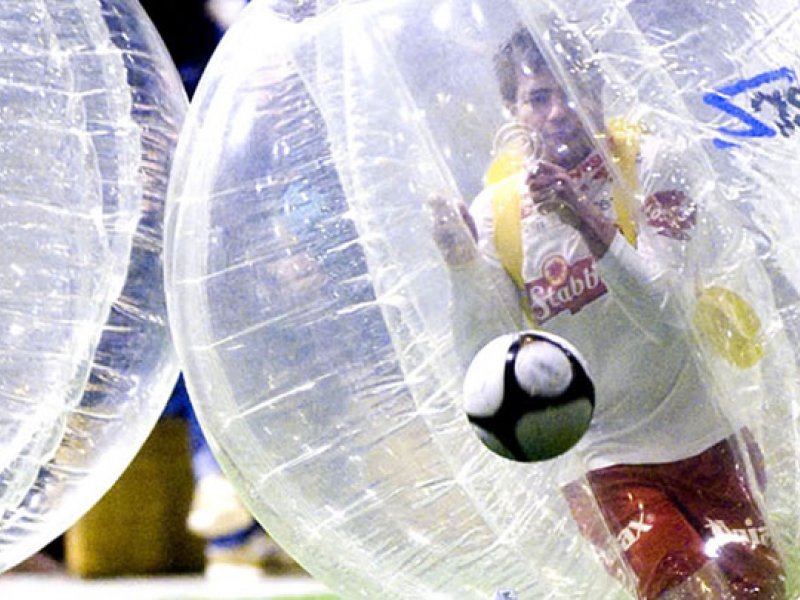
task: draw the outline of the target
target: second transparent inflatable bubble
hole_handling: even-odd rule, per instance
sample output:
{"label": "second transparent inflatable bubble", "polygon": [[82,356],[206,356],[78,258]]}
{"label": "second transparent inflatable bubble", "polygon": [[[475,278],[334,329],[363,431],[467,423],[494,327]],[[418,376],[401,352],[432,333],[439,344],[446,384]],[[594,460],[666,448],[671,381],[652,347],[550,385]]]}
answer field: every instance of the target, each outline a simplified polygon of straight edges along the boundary
{"label": "second transparent inflatable bubble", "polygon": [[[744,9],[756,31],[732,30],[714,50],[704,29],[739,18],[717,3],[592,3],[454,2],[255,3],[224,41],[198,92],[177,157],[168,258],[168,290],[175,337],[198,413],[225,466],[259,519],[311,572],[348,597],[487,598],[498,588],[515,588],[523,598],[606,598],[700,589],[750,589],[774,598],[796,585],[798,450],[796,442],[795,277],[787,231],[792,215],[790,169],[777,169],[768,145],[791,137],[742,135],[742,93],[774,97],[773,86],[794,83],[779,70],[792,62],[793,7],[750,3]],[[489,454],[472,433],[461,407],[465,366],[487,340],[525,328],[531,322],[565,337],[585,356],[598,393],[596,418],[577,450],[552,461],[521,465]],[[692,527],[700,547],[679,581],[658,570],[651,579],[634,558],[662,514],[615,517],[596,474],[609,467],[668,464],[673,479],[710,485]],[[537,103],[554,102],[555,125],[544,119],[530,145],[539,149],[534,160],[494,146],[497,131],[510,121],[531,128]],[[529,187],[557,164],[576,188],[575,199],[556,193],[544,226]],[[503,77],[501,48],[516,39],[522,48],[536,46],[548,78],[524,60],[512,80]],[[582,200],[613,220],[613,239],[602,226],[572,245]],[[742,509],[740,522],[706,509],[729,502]],[[506,213],[491,200],[501,189],[518,203]],[[730,545],[753,550],[730,562]],[[532,251],[511,240],[536,236]],[[780,21],[782,38],[763,38]],[[539,86],[521,95],[521,80]],[[724,488],[712,502],[711,482]],[[745,39],[752,51],[735,54]]]}
{"label": "second transparent inflatable bubble", "polygon": [[167,400],[178,371],[167,328],[161,265],[161,234],[166,184],[177,134],[187,103],[178,75],[156,33],[138,3],[114,0],[26,1],[7,4],[0,13],[0,35],[4,51],[0,67],[0,168],[4,258],[0,270],[0,533],[0,571],[19,562],[64,531],[110,487],[144,441]]}

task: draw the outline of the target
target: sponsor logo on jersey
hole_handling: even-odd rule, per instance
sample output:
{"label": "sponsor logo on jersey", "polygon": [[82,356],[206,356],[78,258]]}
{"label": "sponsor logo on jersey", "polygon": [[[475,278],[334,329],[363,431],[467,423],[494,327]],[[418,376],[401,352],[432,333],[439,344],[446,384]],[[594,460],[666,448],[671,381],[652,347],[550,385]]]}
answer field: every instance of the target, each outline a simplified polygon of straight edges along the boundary
{"label": "sponsor logo on jersey", "polygon": [[686,241],[690,239],[689,232],[696,226],[696,206],[683,191],[668,191],[658,192],[649,196],[644,203],[643,210],[648,224],[660,235],[677,240]]}
{"label": "sponsor logo on jersey", "polygon": [[563,256],[555,255],[543,260],[542,277],[530,282],[526,286],[532,312],[538,324],[542,324],[565,310],[575,314],[588,304],[604,295],[608,290],[600,278],[593,258],[589,257],[570,264]]}
{"label": "sponsor logo on jersey", "polygon": [[576,167],[568,171],[569,176],[575,180],[599,180],[604,182],[610,180],[610,174],[605,166],[602,158],[599,153],[592,153],[589,157]]}

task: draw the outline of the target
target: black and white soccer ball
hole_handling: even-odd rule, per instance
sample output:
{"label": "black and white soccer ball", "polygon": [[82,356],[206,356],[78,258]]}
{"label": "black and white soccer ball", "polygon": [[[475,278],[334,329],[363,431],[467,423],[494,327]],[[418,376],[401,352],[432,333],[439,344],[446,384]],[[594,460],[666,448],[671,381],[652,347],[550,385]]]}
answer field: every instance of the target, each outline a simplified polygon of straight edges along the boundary
{"label": "black and white soccer ball", "polygon": [[464,408],[470,422],[483,443],[492,451],[508,459],[525,462],[541,461],[559,456],[574,446],[586,432],[593,416],[595,401],[594,387],[583,359],[573,346],[558,336],[538,331],[525,331],[517,334],[507,334],[494,339],[481,349],[470,364],[464,383]]}

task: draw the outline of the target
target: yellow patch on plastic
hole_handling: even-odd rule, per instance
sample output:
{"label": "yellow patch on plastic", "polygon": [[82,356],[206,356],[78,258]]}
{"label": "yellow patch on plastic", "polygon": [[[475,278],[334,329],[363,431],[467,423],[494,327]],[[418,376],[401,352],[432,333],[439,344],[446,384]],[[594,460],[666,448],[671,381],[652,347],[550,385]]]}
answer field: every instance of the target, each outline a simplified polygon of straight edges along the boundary
{"label": "yellow patch on plastic", "polygon": [[[524,173],[521,164],[507,175],[490,183],[489,171],[485,178],[487,182],[487,188],[491,194],[491,201],[495,234],[494,239],[497,252],[503,266],[519,290],[525,290],[525,285],[522,275],[523,260],[521,227],[521,191],[524,184]],[[535,322],[527,301],[523,296],[521,300],[521,307],[529,324],[533,326]],[[499,169],[493,173],[498,176],[503,171]]]}
{"label": "yellow patch on plastic", "polygon": [[523,171],[524,167],[525,157],[522,153],[507,150],[501,152],[493,159],[484,176],[484,187],[489,187]]}
{"label": "yellow patch on plastic", "polygon": [[764,355],[764,349],[759,339],[761,324],[759,317],[751,306],[740,296],[731,290],[721,287],[714,286],[704,289],[699,296],[694,317],[694,323],[700,333],[710,344],[715,351],[732,364],[741,369],[747,369],[756,365]]}
{"label": "yellow patch on plastic", "polygon": [[522,242],[521,201],[522,173],[518,170],[515,174],[495,183],[488,188],[491,194],[495,239],[495,247],[503,265],[520,290],[525,288],[522,276],[523,259]]}
{"label": "yellow patch on plastic", "polygon": [[638,190],[637,160],[642,132],[641,127],[618,116],[609,120],[607,124],[607,132],[613,143],[613,153],[622,178],[622,182],[615,181],[612,187],[612,197],[617,219],[618,226],[622,234],[632,246],[636,246],[637,234],[635,201],[635,196]]}

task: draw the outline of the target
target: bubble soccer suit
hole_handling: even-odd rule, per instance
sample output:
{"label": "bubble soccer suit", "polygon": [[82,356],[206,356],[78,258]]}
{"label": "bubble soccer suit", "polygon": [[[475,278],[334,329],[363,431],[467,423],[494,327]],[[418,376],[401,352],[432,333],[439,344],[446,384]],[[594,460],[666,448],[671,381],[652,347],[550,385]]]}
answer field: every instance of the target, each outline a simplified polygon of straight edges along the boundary
{"label": "bubble soccer suit", "polygon": [[[310,572],[347,597],[490,597],[495,589],[514,588],[522,598],[598,598],[691,594],[698,589],[741,597],[790,597],[796,588],[797,460],[795,409],[797,364],[791,341],[796,279],[782,227],[791,215],[791,199],[773,183],[788,175],[758,162],[759,140],[736,157],[717,157],[720,135],[739,141],[735,111],[711,111],[714,93],[729,101],[741,87],[780,83],[776,75],[729,88],[741,74],[707,67],[717,54],[692,52],[706,41],[701,26],[733,18],[726,7],[704,1],[681,17],[685,3],[551,2],[317,2],[313,3],[255,2],[223,42],[199,88],[176,159],[168,249],[168,296],[176,342],[197,410],[223,465],[263,524]],[[499,220],[484,181],[535,169],[522,157],[491,152],[494,135],[511,116],[494,73],[494,56],[521,23],[530,35],[586,138],[592,160],[572,178],[591,189],[607,226],[598,254],[566,223],[552,240],[553,268],[542,274],[544,255],[516,271],[504,255],[527,257],[525,239],[530,172],[517,177],[520,209],[501,229],[517,228],[521,243],[484,225]],[[596,418],[576,450],[544,463],[517,464],[489,454],[471,432],[460,406],[466,364],[491,338],[527,327],[513,281],[520,275],[534,323],[545,299],[552,320],[538,315],[542,327],[557,329],[584,354],[596,385]],[[606,468],[688,462],[683,477],[701,477],[700,463],[722,456],[728,468],[705,473],[726,501],[750,512],[729,522],[704,511],[715,502],[700,497],[689,561],[670,546],[681,538],[661,535],[665,556],[631,551],[651,529],[650,516],[621,522],[597,496],[593,473]],[[759,26],[743,35],[760,60],[787,60],[790,36],[797,31],[791,5],[746,4]],[[472,204],[478,242],[457,209],[444,219],[467,244],[456,266],[438,244],[442,215],[430,209],[432,197]],[[731,32],[721,57],[744,70],[740,39]],[[671,20],[697,35],[663,34],[658,26]],[[493,271],[485,260],[491,240],[512,250],[497,250]],[[758,42],[772,28],[785,36]],[[578,508],[570,489],[588,501]],[[739,434],[745,424],[756,446]]]}
{"label": "bubble soccer suit", "polygon": [[149,20],[135,1],[111,0],[25,1],[5,3],[0,13],[3,53],[0,66],[0,166],[4,259],[0,268],[0,501],[0,569],[6,569],[29,556],[65,530],[107,491],[140,447],[161,412],[177,375],[177,361],[172,349],[166,317],[161,256],[164,200],[174,145],[187,103],[178,75]]}

